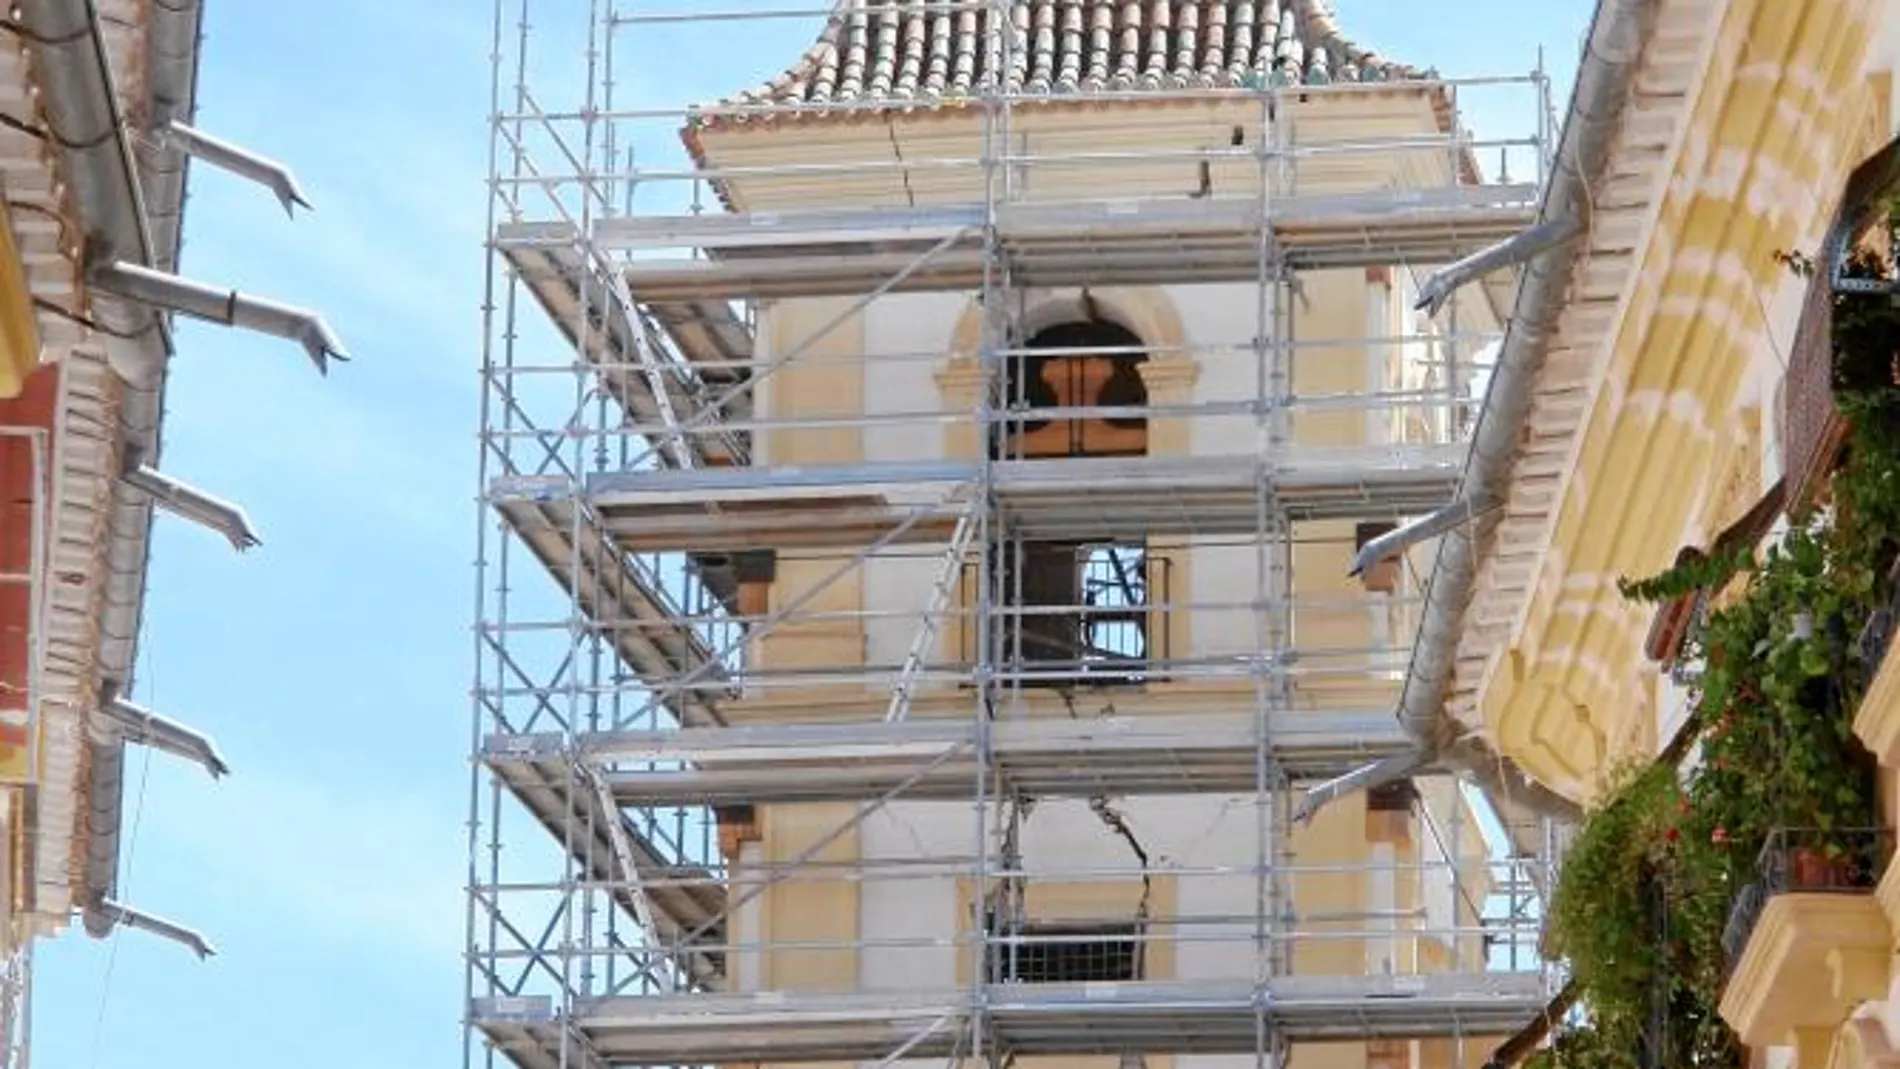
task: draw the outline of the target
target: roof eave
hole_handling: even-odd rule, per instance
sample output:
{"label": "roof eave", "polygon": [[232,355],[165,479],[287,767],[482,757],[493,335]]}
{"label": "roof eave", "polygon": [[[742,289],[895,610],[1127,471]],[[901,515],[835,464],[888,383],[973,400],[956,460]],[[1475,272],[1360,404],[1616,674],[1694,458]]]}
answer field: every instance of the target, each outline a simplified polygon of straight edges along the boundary
{"label": "roof eave", "polygon": [[[929,123],[965,119],[980,110],[981,101],[951,98],[933,103],[899,102],[857,107],[820,107],[764,113],[757,118],[731,122],[719,110],[692,111],[678,133],[694,169],[702,172],[714,167],[703,134],[710,132],[723,136],[822,136],[826,132],[869,122]],[[1097,97],[1082,95],[1071,97],[1028,96],[1008,103],[1013,109],[1099,111],[1193,107],[1255,99],[1267,94],[1298,94],[1317,97],[1335,93],[1348,96],[1421,94],[1429,96],[1440,133],[1455,133],[1457,113],[1448,88],[1443,79],[1420,77],[1415,79],[1328,85],[1301,85],[1255,90],[1211,90],[1199,97],[1173,95],[1144,99],[1139,96]],[[707,180],[721,206],[728,212],[744,211],[743,200],[728,179],[714,178]],[[1481,170],[1474,150],[1468,146],[1459,149],[1460,180],[1475,185],[1481,181]]]}

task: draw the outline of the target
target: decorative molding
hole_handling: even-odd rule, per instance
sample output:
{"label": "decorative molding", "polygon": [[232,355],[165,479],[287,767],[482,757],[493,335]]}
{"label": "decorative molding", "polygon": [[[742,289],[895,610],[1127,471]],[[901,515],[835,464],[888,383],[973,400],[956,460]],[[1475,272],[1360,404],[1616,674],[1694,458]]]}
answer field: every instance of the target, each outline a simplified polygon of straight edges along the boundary
{"label": "decorative molding", "polygon": [[947,397],[969,397],[973,403],[976,394],[983,382],[984,374],[980,363],[974,355],[956,351],[939,363],[933,374],[936,384]]}
{"label": "decorative molding", "polygon": [[1828,1069],[1900,1069],[1900,1052],[1896,1052],[1888,1036],[1886,1028],[1877,1012],[1869,1012],[1875,1008],[1864,1006],[1845,1022],[1835,1034],[1825,1063]]}
{"label": "decorative molding", "polygon": [[1894,930],[1900,933],[1900,864],[1890,863],[1875,890],[1875,898]]}
{"label": "decorative molding", "polygon": [[1189,401],[1188,392],[1198,380],[1200,373],[1200,362],[1192,357],[1182,356],[1151,358],[1137,366],[1137,370],[1149,394],[1150,403],[1162,401],[1165,394],[1168,403]]}
{"label": "decorative molding", "polygon": [[1854,732],[1875,756],[1883,767],[1900,769],[1900,643],[1896,643],[1883,660],[1879,670],[1866,691],[1853,722]]}
{"label": "decorative molding", "polygon": [[1893,936],[1880,905],[1871,894],[1785,893],[1772,898],[1765,907],[1722,998],[1719,1012],[1749,1046],[1758,1048],[1794,1042],[1807,1049],[1802,1066],[1824,1065],[1834,1032],[1860,1003],[1884,997]]}

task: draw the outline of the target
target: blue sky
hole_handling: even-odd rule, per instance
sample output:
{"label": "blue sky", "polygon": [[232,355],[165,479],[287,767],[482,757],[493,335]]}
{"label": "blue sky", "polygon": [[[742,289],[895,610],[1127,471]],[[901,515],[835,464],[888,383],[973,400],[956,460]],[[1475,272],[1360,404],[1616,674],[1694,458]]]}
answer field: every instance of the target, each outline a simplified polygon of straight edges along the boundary
{"label": "blue sky", "polygon": [[[167,517],[158,524],[137,699],[214,734],[236,772],[219,784],[180,762],[132,752],[123,897],[207,933],[221,954],[201,964],[180,947],[134,932],[101,944],[73,931],[40,948],[34,1018],[35,1064],[83,1069],[406,1068],[459,1065],[464,817],[467,787],[477,401],[491,15],[488,0],[334,0],[280,3],[211,0],[200,96],[201,127],[292,163],[318,211],[288,222],[268,192],[203,168],[195,171],[185,254],[186,273],[322,310],[357,358],[320,380],[294,345],[193,324],[184,326],[170,394],[165,469],[247,507],[265,545],[240,557],[218,536]],[[1527,71],[1543,44],[1565,94],[1591,4],[1583,0],[1337,0],[1347,32],[1390,56],[1463,75]],[[622,100],[679,103],[753,83],[791,59],[809,36],[808,22],[776,21],[738,31],[669,31],[622,54]],[[548,56],[536,78],[548,107],[577,105],[580,56]],[[537,33],[571,32],[585,0],[533,0]]]}

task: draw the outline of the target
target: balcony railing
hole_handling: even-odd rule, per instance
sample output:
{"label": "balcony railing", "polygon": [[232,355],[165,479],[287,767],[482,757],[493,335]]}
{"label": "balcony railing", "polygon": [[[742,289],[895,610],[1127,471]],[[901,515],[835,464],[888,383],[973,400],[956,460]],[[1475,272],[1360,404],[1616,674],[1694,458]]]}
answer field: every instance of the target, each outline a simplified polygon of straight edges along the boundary
{"label": "balcony railing", "polygon": [[1833,327],[1834,289],[1830,264],[1811,272],[1804,304],[1789,353],[1788,368],[1782,388],[1782,466],[1788,480],[1788,504],[1791,511],[1800,512],[1835,465],[1846,437],[1847,426],[1835,402],[1833,376]]}
{"label": "balcony railing", "polygon": [[[1134,545],[1081,544],[1038,547],[1042,552],[1026,554],[1024,579],[1006,585],[1003,601],[995,607],[994,618],[1003,631],[997,669],[1025,687],[1126,686],[1159,681],[1172,654],[1168,623],[1173,561]],[[975,662],[978,649],[976,620],[966,611],[958,634],[958,660],[966,666]],[[964,606],[974,606],[983,576],[976,562],[967,562],[961,576]]]}
{"label": "balcony railing", "polygon": [[1884,581],[1884,596],[1871,613],[1859,637],[1859,651],[1865,663],[1868,679],[1876,675],[1892,646],[1895,633],[1900,630],[1900,557],[1896,557]]}
{"label": "balcony railing", "polygon": [[1893,854],[1893,832],[1885,828],[1867,828],[1826,830],[1784,828],[1771,831],[1758,857],[1757,878],[1742,888],[1733,905],[1722,937],[1726,966],[1732,971],[1746,950],[1756,926],[1770,901],[1785,893],[1872,894]]}

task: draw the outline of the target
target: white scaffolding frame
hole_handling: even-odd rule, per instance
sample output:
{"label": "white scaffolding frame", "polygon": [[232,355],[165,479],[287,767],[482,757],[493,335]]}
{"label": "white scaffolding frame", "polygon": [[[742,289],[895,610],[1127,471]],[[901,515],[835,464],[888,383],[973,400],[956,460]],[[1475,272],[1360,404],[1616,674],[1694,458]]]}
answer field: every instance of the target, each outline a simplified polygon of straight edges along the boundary
{"label": "white scaffolding frame", "polygon": [[[1175,154],[1188,163],[1248,163],[1258,180],[1247,198],[1053,203],[1019,197],[1018,176],[1036,165],[1141,161],[1171,152],[1035,154],[1015,147],[1014,117],[1061,95],[992,86],[969,102],[983,126],[979,154],[900,162],[908,170],[981,168],[978,204],[768,213],[699,212],[704,182],[868,169],[883,163],[677,169],[634,167],[625,129],[689,112],[616,105],[616,38],[645,24],[795,16],[794,11],[625,14],[613,0],[565,0],[586,9],[584,100],[573,111],[548,111],[528,87],[531,8],[554,0],[495,0],[470,806],[465,1069],[509,1063],[525,1069],[945,1058],[1002,1067],[1019,1054],[1252,1053],[1259,1069],[1281,1066],[1290,1041],[1506,1034],[1539,1011],[1553,986],[1531,947],[1547,850],[1515,848],[1501,867],[1503,914],[1472,901],[1442,938],[1500,938],[1508,965],[1378,978],[1299,974],[1292,955],[1306,943],[1383,938],[1387,919],[1298,916],[1294,882],[1335,871],[1293,855],[1291,787],[1412,750],[1389,708],[1304,708],[1301,680],[1367,677],[1390,651],[1301,646],[1296,622],[1368,607],[1294,595],[1296,526],[1315,519],[1401,519],[1448,501],[1463,463],[1473,342],[1455,300],[1426,336],[1400,326],[1377,338],[1300,338],[1301,271],[1446,263],[1513,234],[1532,220],[1552,136],[1543,71],[1522,79],[1536,97],[1536,137],[1478,142],[1457,127],[1457,92],[1513,78],[1099,93],[1094,99],[1228,101],[1258,114],[1244,147]],[[1250,800],[1254,855],[1220,867],[1154,864],[1060,875],[1064,880],[1245,875],[1256,885],[1248,918],[1171,918],[1172,942],[1229,941],[1250,927],[1254,976],[1090,987],[991,984],[901,995],[725,990],[747,954],[839,950],[832,944],[742,944],[726,922],[771,887],[798,882],[967,878],[975,955],[1009,941],[987,930],[1038,877],[1016,844],[1032,799],[1085,799],[1112,827],[1114,797],[1237,795]],[[803,467],[756,464],[761,434],[889,423],[973,427],[980,443],[1020,431],[1026,416],[1003,393],[1007,362],[1027,354],[1016,319],[1023,291],[1159,283],[1248,283],[1256,296],[1252,336],[1226,348],[1253,361],[1253,396],[1227,404],[1038,408],[1037,418],[1225,419],[1248,424],[1255,449],[1233,457],[1006,458]],[[1211,698],[1155,694],[1128,716],[1008,720],[995,711],[1040,681],[1021,651],[1021,546],[1030,539],[1115,543],[1155,537],[1213,539],[1252,549],[1256,583],[1217,604],[1144,583],[1147,619],[1222,612],[1251,620],[1252,655],[1220,658],[1146,649],[1135,672],[1213,687]],[[753,393],[866,306],[892,293],[967,291],[982,308],[975,409],[791,419],[755,412]],[[903,552],[938,561],[914,639],[896,663],[776,670],[748,664],[746,653],[779,627],[834,618],[811,607],[830,585],[881,555]],[[1295,99],[1410,89],[1440,93],[1454,115],[1447,137],[1301,144],[1278,117]],[[970,804],[976,854],[835,865],[818,859],[825,847],[898,799]],[[1438,388],[1336,397],[1296,396],[1293,364],[1303,347],[1435,345]],[[790,860],[730,873],[715,843],[715,809],[856,801],[856,813]],[[1447,153],[1449,187],[1302,196],[1296,174],[1302,159],[1399,151]],[[764,612],[741,609],[735,558],[762,547],[812,554],[836,567]],[[1418,415],[1438,436],[1362,447],[1302,445],[1297,421],[1337,413]],[[760,359],[750,301],[823,296],[855,299],[795,344]],[[736,724],[731,714],[751,696],[822,688],[846,723]],[[1537,181],[1476,183],[1463,178],[1470,151],[1529,148]],[[693,211],[660,215],[630,211],[635,185],[691,182]],[[558,877],[507,865],[524,812],[535,849],[554,846]],[[749,119],[863,111],[863,103],[702,108]],[[1425,819],[1443,854],[1461,857],[1465,809],[1452,805],[1447,828]],[[1011,0],[916,0],[918,5],[1008,17]],[[571,352],[550,353],[522,336],[531,320],[547,319]],[[970,655],[932,656],[952,625]],[[1004,33],[991,43],[1004,68],[1020,42]],[[533,595],[536,572],[553,576],[558,599]],[[1543,845],[1549,829],[1511,829],[1515,840]],[[840,683],[866,690],[862,702],[837,698]]]}

